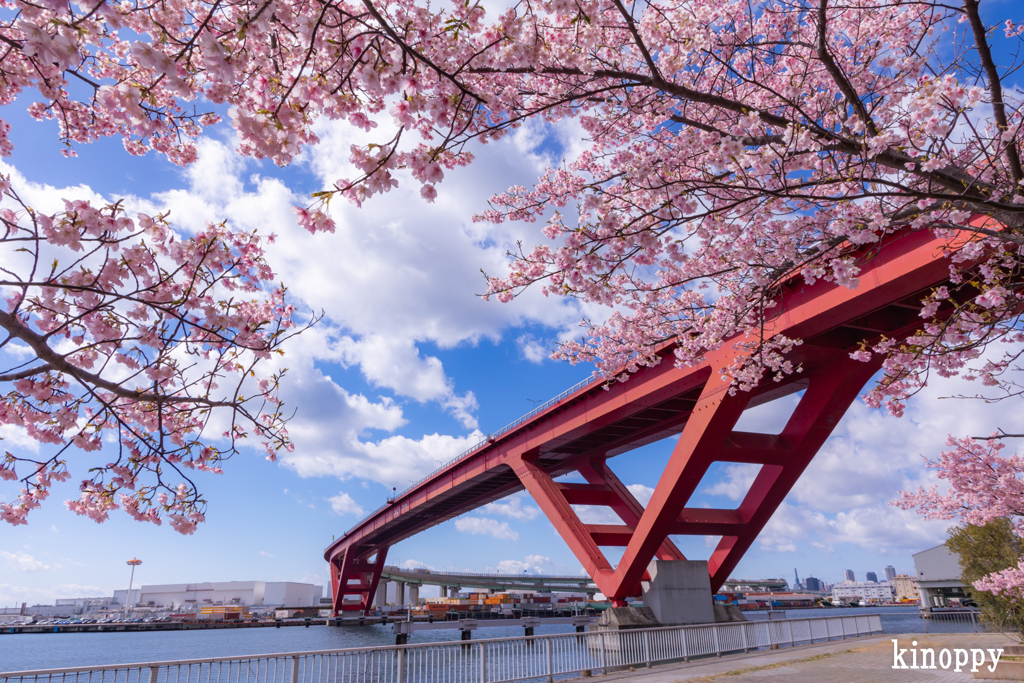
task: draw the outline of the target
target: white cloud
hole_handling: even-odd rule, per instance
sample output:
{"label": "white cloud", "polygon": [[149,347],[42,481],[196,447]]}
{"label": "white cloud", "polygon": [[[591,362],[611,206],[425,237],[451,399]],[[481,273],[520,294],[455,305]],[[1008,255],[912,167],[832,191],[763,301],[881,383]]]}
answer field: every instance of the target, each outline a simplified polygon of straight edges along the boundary
{"label": "white cloud", "polygon": [[435,357],[421,358],[413,341],[371,335],[358,340],[346,336],[340,343],[343,362],[347,365],[358,364],[363,374],[372,384],[390,389],[400,395],[409,397],[421,402],[437,401],[448,410],[468,429],[477,428],[477,421],[473,414],[479,408],[472,391],[459,396],[454,389],[454,384],[445,374],[441,361]]}
{"label": "white cloud", "polygon": [[64,583],[51,585],[41,588],[2,583],[0,587],[0,605],[12,605],[24,602],[31,604],[52,604],[56,598],[64,598],[111,595],[114,589],[110,587]]}
{"label": "white cloud", "polygon": [[618,516],[610,507],[602,506],[580,505],[571,505],[580,521],[586,524],[622,524],[622,520]]}
{"label": "white cloud", "polygon": [[531,335],[522,335],[515,339],[522,358],[532,363],[541,364],[550,357],[551,349],[547,348],[542,342],[536,339]]}
{"label": "white cloud", "polygon": [[501,540],[517,541],[519,537],[519,533],[511,529],[507,522],[499,522],[495,519],[475,517],[465,517],[456,520],[455,525],[456,529],[461,532],[473,535],[488,535]]}
{"label": "white cloud", "polygon": [[261,550],[260,549],[259,554],[259,555],[263,557],[272,559],[276,558],[276,556],[268,552]]}
{"label": "white cloud", "polygon": [[760,465],[741,463],[732,463],[724,467],[724,476],[713,484],[706,486],[702,485],[695,493],[695,495],[703,494],[724,496],[733,501],[741,501],[749,490],[755,478],[761,469]]}
{"label": "white cloud", "polygon": [[423,562],[414,559],[410,559],[402,562],[399,566],[406,569],[422,569],[435,570],[435,567]]}
{"label": "white cloud", "polygon": [[50,570],[50,566],[36,559],[30,554],[23,552],[16,552],[0,551],[0,557],[3,561],[4,566],[8,569],[21,572],[37,572]]}
{"label": "white cloud", "polygon": [[[330,206],[337,225],[336,233],[311,235],[296,225],[290,206],[309,203],[278,180],[257,175],[246,177],[247,162],[234,155],[227,144],[208,139],[199,141],[199,160],[186,170],[189,188],[161,193],[148,200],[134,200],[134,205],[151,211],[172,207],[175,224],[194,231],[207,221],[227,218],[237,228],[279,235],[267,258],[300,306],[326,314],[321,324],[293,340],[281,365],[289,367],[284,399],[299,411],[289,428],[297,449],[279,460],[303,476],[363,477],[401,488],[478,441],[480,435],[406,434],[382,439],[372,431],[394,432],[406,424],[400,407],[391,397],[367,397],[344,388],[344,378],[331,378],[318,369],[326,361],[357,368],[371,385],[420,402],[434,402],[467,429],[476,429],[477,400],[471,391],[460,390],[437,357],[420,352],[422,342],[446,348],[499,338],[508,327],[533,321],[563,330],[574,328],[581,314],[576,302],[545,298],[533,290],[509,306],[481,300],[484,283],[479,270],[500,274],[506,267],[505,251],[518,240],[539,241],[539,227],[515,222],[498,226],[472,222],[472,213],[485,207],[488,195],[533,179],[547,160],[525,152],[537,143],[525,131],[479,150],[474,168],[450,172],[434,205],[425,204],[418,195],[418,186],[403,174],[403,185],[386,196],[374,198],[358,209],[340,200]],[[350,145],[367,137],[343,124],[322,123],[317,131],[323,142],[308,151],[302,161],[327,186],[346,173]]]}
{"label": "white cloud", "polygon": [[510,574],[520,574],[529,572],[530,564],[531,563],[513,560],[503,560],[498,563],[495,569],[495,573]]}
{"label": "white cloud", "polygon": [[[573,505],[572,507],[581,521],[586,524],[607,524],[618,525],[623,523],[621,518],[609,507],[605,506],[581,505]],[[646,508],[654,492],[654,488],[641,484],[631,484],[626,486],[642,507]]]}
{"label": "white cloud", "polygon": [[630,485],[627,485],[627,488],[644,508],[647,506],[654,492],[654,488],[641,484],[634,484]]}
{"label": "white cloud", "polygon": [[536,506],[528,504],[526,494],[519,493],[504,499],[486,505],[479,510],[484,514],[503,516],[523,521],[529,521],[534,519],[539,516],[540,510]]}
{"label": "white cloud", "polygon": [[553,563],[549,557],[541,555],[534,554],[525,556],[524,561],[514,560],[503,560],[497,563],[496,567],[487,567],[487,571],[506,574],[552,574]]}
{"label": "white cloud", "polygon": [[758,538],[761,549],[780,552],[795,551],[800,544],[808,543],[826,550],[839,543],[851,543],[873,552],[903,552],[905,548],[923,549],[943,543],[949,523],[939,520],[929,520],[911,511],[903,511],[881,503],[841,512],[833,516],[784,502],[776,511]]}
{"label": "white cloud", "polygon": [[342,492],[328,499],[331,505],[332,510],[337,514],[342,515],[346,515],[350,514],[359,516],[364,513],[364,509],[354,501],[348,493]]}
{"label": "white cloud", "polygon": [[735,429],[741,431],[770,434],[780,434],[788,419],[794,411],[802,394],[794,394],[745,410],[737,422]]}
{"label": "white cloud", "polygon": [[11,424],[2,424],[0,427],[0,438],[5,444],[8,450],[14,445],[18,450],[38,453],[40,448],[40,442],[30,436],[25,427]]}

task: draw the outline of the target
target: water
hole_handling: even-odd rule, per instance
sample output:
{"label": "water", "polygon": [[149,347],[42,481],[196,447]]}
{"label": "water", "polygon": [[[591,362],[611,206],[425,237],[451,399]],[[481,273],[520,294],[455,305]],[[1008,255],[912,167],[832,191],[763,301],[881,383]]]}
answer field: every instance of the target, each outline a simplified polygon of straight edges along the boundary
{"label": "water", "polygon": [[[331,627],[326,626],[149,632],[79,633],[0,635],[0,671],[9,671],[243,655],[393,645],[395,640],[391,625]],[[833,616],[880,614],[884,633],[973,632],[972,623],[921,619],[917,606],[837,608],[788,610],[785,617],[793,619]],[[410,639],[411,644],[458,640],[459,632],[454,629],[416,632]],[[473,634],[475,639],[523,636],[523,627],[500,626],[477,629]],[[550,625],[536,628],[536,635],[573,632],[573,627],[568,625]],[[749,619],[767,618],[767,613],[748,613]]]}
{"label": "water", "polygon": [[[155,632],[119,632],[14,634],[0,635],[0,671],[11,671],[245,655],[395,645],[395,637],[390,624],[361,626],[330,627],[326,626],[198,630]],[[458,640],[460,635],[457,629],[416,632],[410,639],[410,644]],[[478,628],[473,634],[474,639],[524,636],[523,627],[499,626]],[[573,632],[572,625],[549,625],[536,627],[535,635]]]}

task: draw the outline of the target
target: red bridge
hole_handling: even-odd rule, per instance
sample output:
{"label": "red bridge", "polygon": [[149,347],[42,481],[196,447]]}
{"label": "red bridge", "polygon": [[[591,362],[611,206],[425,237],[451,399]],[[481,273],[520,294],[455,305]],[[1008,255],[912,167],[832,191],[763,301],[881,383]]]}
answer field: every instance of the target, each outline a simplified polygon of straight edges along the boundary
{"label": "red bridge", "polygon": [[[591,382],[570,391],[451,462],[375,511],[327,548],[324,556],[330,564],[335,612],[369,610],[389,546],[447,520],[525,488],[605,595],[621,606],[627,596],[639,596],[641,580],[651,559],[685,559],[669,535],[714,535],[722,538],[709,560],[712,592],[720,588],[882,361],[852,361],[849,354],[865,341],[914,333],[920,324],[921,295],[949,278],[949,261],[943,256],[947,244],[927,231],[902,234],[862,258],[859,286],[853,290],[822,281],[809,285],[796,277],[784,291],[765,330],[765,338],[780,334],[805,340],[786,358],[803,369],[777,382],[766,380],[755,391],[732,393],[719,371],[744,355],[737,338],[707,356],[699,367],[675,368],[670,355],[655,367],[643,367],[623,383]],[[610,469],[610,458],[675,434],[681,435],[645,509]],[[737,509],[687,508],[688,501],[712,462],[754,463],[762,467]],[[733,428],[745,409],[803,390],[796,409],[777,434],[739,432]],[[573,504],[609,506],[621,520],[622,524],[584,524],[572,509]],[[619,564],[612,567],[601,546],[626,548]],[[561,483],[554,478],[578,471],[588,483]]]}

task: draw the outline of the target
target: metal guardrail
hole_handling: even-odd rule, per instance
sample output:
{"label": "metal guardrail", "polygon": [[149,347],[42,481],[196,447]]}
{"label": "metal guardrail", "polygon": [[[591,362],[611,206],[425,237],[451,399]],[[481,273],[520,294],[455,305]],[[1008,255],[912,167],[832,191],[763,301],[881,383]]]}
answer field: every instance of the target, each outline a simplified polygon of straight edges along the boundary
{"label": "metal guardrail", "polygon": [[949,611],[931,611],[926,618],[923,614],[924,633],[945,633],[988,632],[992,630],[991,626],[984,622],[980,621],[978,612],[973,610],[951,610]]}
{"label": "metal guardrail", "polygon": [[598,384],[605,380],[591,377],[578,383],[530,411],[526,414],[495,432],[490,433],[482,440],[460,454],[442,464],[436,469],[401,491],[396,493],[393,499],[368,514],[345,533],[347,535],[356,529],[369,519],[391,506],[393,502],[432,478],[439,473],[471,455],[476,451],[548,409],[570,395],[591,384]]}
{"label": "metal guardrail", "polygon": [[584,672],[603,673],[622,668],[740,652],[773,646],[786,646],[881,633],[881,621],[876,614],[757,622],[744,622],[495,639],[199,659],[0,673],[0,683],[434,683],[501,683],[530,680],[549,681]]}

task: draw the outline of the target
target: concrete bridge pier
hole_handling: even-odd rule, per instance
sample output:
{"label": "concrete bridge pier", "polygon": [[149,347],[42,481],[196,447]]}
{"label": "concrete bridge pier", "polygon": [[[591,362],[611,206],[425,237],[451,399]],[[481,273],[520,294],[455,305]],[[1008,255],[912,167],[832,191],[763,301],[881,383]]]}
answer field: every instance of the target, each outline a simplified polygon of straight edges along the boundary
{"label": "concrete bridge pier", "polygon": [[419,585],[409,585],[409,602],[410,606],[417,606],[419,603]]}
{"label": "concrete bridge pier", "polygon": [[383,609],[386,604],[387,589],[388,581],[381,579],[378,583],[376,594],[375,593],[374,606],[378,609]]}
{"label": "concrete bridge pier", "polygon": [[401,609],[405,604],[405,591],[406,583],[403,581],[396,581],[396,605]]}
{"label": "concrete bridge pier", "polygon": [[643,604],[652,610],[656,619],[663,625],[696,624],[711,623],[715,621],[714,608],[707,561],[654,560],[648,567],[649,581],[642,581]]}
{"label": "concrete bridge pier", "polygon": [[442,598],[447,598],[448,596],[448,587],[443,585],[439,587],[440,592],[439,595]]}

